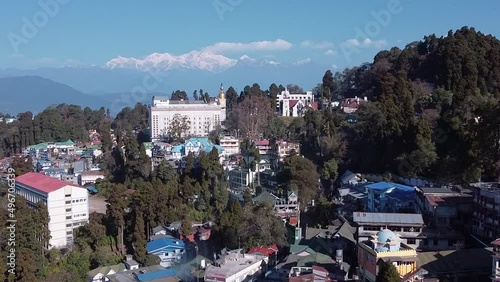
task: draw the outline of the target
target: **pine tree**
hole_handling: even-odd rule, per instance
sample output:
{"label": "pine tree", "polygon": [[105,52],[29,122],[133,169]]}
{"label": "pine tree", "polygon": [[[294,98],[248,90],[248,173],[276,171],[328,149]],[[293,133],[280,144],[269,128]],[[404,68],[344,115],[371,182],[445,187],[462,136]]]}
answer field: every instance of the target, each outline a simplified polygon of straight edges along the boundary
{"label": "pine tree", "polygon": [[115,229],[115,233],[118,243],[118,248],[121,253],[123,253],[124,244],[124,240],[125,216],[125,210],[128,206],[126,194],[126,187],[122,184],[113,184],[113,190],[109,199],[108,200],[109,205],[108,206],[107,213],[109,218],[113,224]]}
{"label": "pine tree", "polygon": [[139,263],[143,264],[147,261],[146,246],[147,242],[145,234],[145,226],[142,212],[138,211],[140,212],[136,212],[134,230],[134,240],[135,254],[135,258]]}

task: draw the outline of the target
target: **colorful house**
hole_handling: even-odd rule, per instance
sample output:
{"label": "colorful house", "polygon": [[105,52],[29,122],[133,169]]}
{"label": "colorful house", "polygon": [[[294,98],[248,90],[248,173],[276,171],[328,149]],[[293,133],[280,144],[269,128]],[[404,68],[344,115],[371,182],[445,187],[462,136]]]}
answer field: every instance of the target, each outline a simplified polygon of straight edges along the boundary
{"label": "colorful house", "polygon": [[185,244],[182,240],[167,238],[158,238],[160,239],[153,240],[147,243],[146,250],[148,254],[155,255],[159,257],[161,261],[160,265],[164,267],[168,267],[177,262],[181,261],[185,252]]}
{"label": "colorful house", "polygon": [[368,212],[415,212],[416,210],[415,200],[416,196],[416,189],[413,187],[396,183],[386,182],[376,182],[365,186],[367,192],[368,204]]}
{"label": "colorful house", "polygon": [[416,250],[407,245],[402,243],[398,235],[387,229],[385,229],[380,231],[369,240],[358,243],[358,255],[359,275],[360,281],[366,281],[375,282],[378,273],[384,263],[392,263],[396,268],[401,277],[414,272],[417,270],[417,254]]}
{"label": "colorful house", "polygon": [[214,144],[210,141],[209,141],[207,137],[201,137],[199,138],[191,138],[186,140],[184,144],[180,144],[173,147],[171,151],[172,157],[176,159],[180,159],[187,156],[191,151],[196,156],[202,151],[208,154],[216,147],[220,157],[223,154],[224,148],[219,145]]}

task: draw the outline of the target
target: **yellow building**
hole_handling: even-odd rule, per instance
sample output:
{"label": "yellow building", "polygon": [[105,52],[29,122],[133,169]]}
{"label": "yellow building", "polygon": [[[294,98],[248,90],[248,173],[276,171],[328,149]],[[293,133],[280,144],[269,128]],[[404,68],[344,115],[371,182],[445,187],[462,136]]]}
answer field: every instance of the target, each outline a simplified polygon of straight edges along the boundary
{"label": "yellow building", "polygon": [[399,273],[402,277],[417,270],[417,255],[416,250],[407,245],[402,243],[398,235],[387,229],[385,229],[380,231],[369,240],[358,244],[358,253],[359,275],[360,281],[368,281],[375,282],[378,273],[384,263],[393,263]]}

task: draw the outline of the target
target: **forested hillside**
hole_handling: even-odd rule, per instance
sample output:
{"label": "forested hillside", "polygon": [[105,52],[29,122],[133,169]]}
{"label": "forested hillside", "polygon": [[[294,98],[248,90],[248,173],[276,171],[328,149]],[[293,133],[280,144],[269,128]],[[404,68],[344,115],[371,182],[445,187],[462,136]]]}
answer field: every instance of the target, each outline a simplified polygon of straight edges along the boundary
{"label": "forested hillside", "polygon": [[451,30],[446,37],[426,36],[422,41],[409,44],[402,50],[396,48],[378,53],[372,63],[345,70],[338,78],[336,91],[343,96],[366,96],[374,102],[362,107],[357,113],[358,123],[352,128],[349,152],[346,162],[351,166],[362,171],[381,172],[388,171],[404,175],[423,175],[443,179],[450,179],[471,181],[478,180],[481,175],[498,178],[500,170],[499,148],[500,120],[499,114],[500,74],[500,43],[495,37],[477,32],[472,28],[465,27],[453,33]]}

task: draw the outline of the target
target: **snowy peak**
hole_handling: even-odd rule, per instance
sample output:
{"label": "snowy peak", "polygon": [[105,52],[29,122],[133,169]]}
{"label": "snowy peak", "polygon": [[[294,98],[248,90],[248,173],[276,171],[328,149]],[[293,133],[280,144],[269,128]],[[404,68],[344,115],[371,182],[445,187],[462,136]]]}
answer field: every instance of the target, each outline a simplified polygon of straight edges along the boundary
{"label": "snowy peak", "polygon": [[234,66],[238,61],[221,55],[200,51],[193,51],[179,56],[167,53],[154,53],[149,55],[142,59],[133,58],[133,57],[128,58],[119,56],[107,62],[105,67],[112,69],[118,68],[127,69],[134,69],[142,71],[168,71],[180,69],[203,70],[211,72],[222,72]]}
{"label": "snowy peak", "polygon": [[178,56],[168,53],[153,53],[141,59],[119,56],[111,60],[106,63],[106,68],[113,69],[131,69],[143,71],[164,72],[183,69],[208,71],[215,73],[219,73],[238,65],[253,66],[276,65],[281,64],[277,62],[265,59],[257,59],[244,55],[237,59],[232,59],[219,54],[215,54],[211,52],[203,51],[193,51]]}
{"label": "snowy peak", "polygon": [[247,55],[242,55],[238,60],[238,64],[248,65],[251,66],[255,66],[274,65],[279,65],[280,63],[278,62],[265,59],[258,59],[252,58]]}
{"label": "snowy peak", "polygon": [[302,65],[309,64],[313,61],[309,58],[304,59],[300,60],[299,60],[293,63],[293,65]]}

